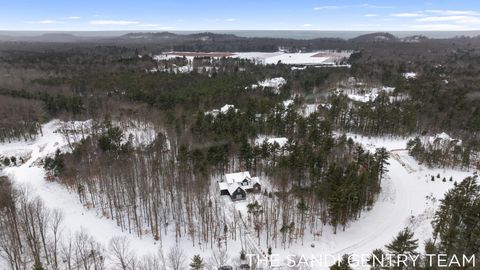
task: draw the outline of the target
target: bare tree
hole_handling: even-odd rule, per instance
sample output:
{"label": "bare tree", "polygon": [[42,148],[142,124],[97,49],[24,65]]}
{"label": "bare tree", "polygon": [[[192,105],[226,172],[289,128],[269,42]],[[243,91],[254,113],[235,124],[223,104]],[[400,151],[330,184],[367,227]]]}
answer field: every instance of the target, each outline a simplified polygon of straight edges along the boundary
{"label": "bare tree", "polygon": [[115,237],[110,240],[109,249],[111,258],[114,263],[118,269],[131,270],[135,269],[136,265],[136,259],[129,247],[129,241],[124,237]]}
{"label": "bare tree", "polygon": [[209,264],[210,264],[212,268],[219,268],[227,264],[229,259],[226,248],[217,247],[219,248],[212,250],[212,254],[210,258],[209,259]]}
{"label": "bare tree", "polygon": [[62,228],[61,229],[61,224],[63,220],[63,214],[57,209],[53,211],[52,210],[50,223],[51,245],[51,251],[50,253],[52,257],[52,262],[54,269],[59,269],[59,263],[58,259],[59,247],[60,240]]}
{"label": "bare tree", "polygon": [[142,257],[139,261],[138,270],[164,270],[165,268],[165,266],[161,259],[157,256],[153,255],[149,255]]}
{"label": "bare tree", "polygon": [[170,267],[174,270],[181,270],[186,268],[185,256],[183,251],[180,247],[176,245],[176,246],[171,248],[168,253],[167,256],[167,260],[169,268]]}

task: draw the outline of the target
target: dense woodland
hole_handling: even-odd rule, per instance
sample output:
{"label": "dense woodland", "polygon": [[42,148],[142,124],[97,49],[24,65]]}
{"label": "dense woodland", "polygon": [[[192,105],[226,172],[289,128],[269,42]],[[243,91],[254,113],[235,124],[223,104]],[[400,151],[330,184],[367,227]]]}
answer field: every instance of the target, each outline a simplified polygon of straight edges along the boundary
{"label": "dense woodland", "polygon": [[[123,230],[142,236],[151,234],[160,244],[168,234],[211,249],[242,238],[237,232],[238,222],[245,221],[256,231],[256,239],[273,248],[287,249],[293,242],[302,242],[306,234],[320,238],[325,225],[331,225],[336,233],[375,203],[390,155],[383,147],[371,153],[339,133],[352,132],[368,135],[395,136],[423,136],[446,132],[462,140],[461,147],[450,146],[441,148],[425,145],[415,139],[407,145],[411,155],[430,166],[463,167],[479,166],[475,154],[479,152],[480,108],[478,100],[480,38],[458,38],[446,40],[423,39],[414,43],[392,37],[380,42],[372,34],[352,40],[328,39],[306,40],[240,38],[228,35],[204,34],[179,36],[164,34],[132,34],[113,40],[47,43],[43,42],[0,42],[0,141],[29,140],[42,133],[41,124],[51,119],[80,120],[93,119],[90,127],[80,130],[66,126],[61,132],[68,138],[75,137],[70,146],[71,152],[59,152],[43,161],[49,180],[61,183],[77,194],[85,207],[99,209],[103,216],[112,219]],[[126,244],[119,239],[106,248],[82,233],[71,238],[72,243],[59,243],[56,229],[62,220],[58,213],[50,213],[39,201],[27,199],[27,194],[12,187],[6,178],[1,178],[1,233],[0,245],[13,269],[23,269],[32,263],[39,269],[46,264],[56,269],[102,269],[105,253],[113,253],[121,269],[160,269],[149,265],[177,264],[178,249],[143,262],[126,257]],[[187,62],[185,58],[155,61],[151,55],[166,51],[276,51],[280,47],[290,51],[329,49],[356,50],[348,61],[352,67],[291,69],[288,65],[256,65],[246,60],[232,59],[195,59],[190,73],[173,72]],[[225,172],[245,170],[269,180],[270,184],[256,201],[248,205],[248,216],[227,216],[211,185]],[[441,221],[442,213],[436,215],[434,242],[428,247],[454,254],[462,251],[478,255],[478,221],[470,223],[452,215]],[[396,88],[393,94],[381,93],[374,101],[356,102],[334,90],[344,87],[349,78],[355,78],[369,87],[389,86]],[[479,193],[474,179],[467,179],[446,195],[440,211],[455,211],[462,188]],[[141,123],[156,132],[149,142],[139,144],[124,130],[132,122]],[[273,89],[253,90],[249,86],[267,78],[283,77],[288,81],[277,92]],[[289,138],[286,146],[254,142],[259,135]],[[310,114],[300,113],[305,103],[330,104]],[[207,113],[226,104],[232,104],[237,108],[217,115]],[[409,231],[398,234],[413,250],[415,245]],[[406,79],[402,74],[411,71],[418,73],[416,79]],[[471,242],[461,242],[457,236],[467,234]],[[396,252],[398,243],[392,243],[387,249]],[[281,103],[294,98],[293,104],[286,107]],[[478,208],[478,201],[463,204]],[[65,258],[59,263],[60,245]]]}

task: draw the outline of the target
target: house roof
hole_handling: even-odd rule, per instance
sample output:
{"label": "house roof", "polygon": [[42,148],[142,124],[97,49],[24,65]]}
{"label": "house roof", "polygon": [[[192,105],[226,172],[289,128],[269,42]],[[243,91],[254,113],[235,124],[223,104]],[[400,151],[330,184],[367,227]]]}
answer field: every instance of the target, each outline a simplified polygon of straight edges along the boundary
{"label": "house roof", "polygon": [[227,184],[229,183],[223,182],[219,182],[218,185],[220,190],[228,190],[229,185]]}
{"label": "house roof", "polygon": [[224,106],[220,108],[220,111],[225,114],[226,113],[232,108],[234,108],[234,105],[231,105],[228,104],[224,105]]}
{"label": "house roof", "polygon": [[228,184],[229,182],[229,184],[242,182],[245,178],[251,179],[250,173],[247,171],[243,171],[245,172],[239,172],[235,173],[225,174],[225,179]]}
{"label": "house roof", "polygon": [[244,191],[245,191],[241,186],[236,183],[229,185],[228,190],[229,194],[231,195],[239,188],[243,190]]}

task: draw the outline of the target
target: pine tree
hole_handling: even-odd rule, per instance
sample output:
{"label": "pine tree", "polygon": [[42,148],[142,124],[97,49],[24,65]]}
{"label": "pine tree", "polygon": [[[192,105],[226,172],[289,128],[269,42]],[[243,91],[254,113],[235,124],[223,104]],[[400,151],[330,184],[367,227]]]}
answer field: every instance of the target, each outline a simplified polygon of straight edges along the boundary
{"label": "pine tree", "polygon": [[410,229],[406,227],[405,229],[400,232],[393,240],[391,243],[386,245],[387,253],[393,255],[392,261],[393,265],[399,267],[393,267],[399,269],[403,269],[403,265],[397,265],[396,257],[399,255],[407,255],[405,256],[413,255],[411,256],[419,254],[415,251],[418,247],[418,239],[414,239],[414,233]]}
{"label": "pine tree", "polygon": [[[438,261],[434,258],[436,257],[430,258],[429,258],[426,256],[424,258],[423,266],[425,270],[433,270],[438,269],[437,262]],[[425,245],[424,250],[426,255],[439,254],[438,253],[437,247],[436,247],[434,242],[430,239],[429,239],[425,241]]]}
{"label": "pine tree", "polygon": [[387,152],[386,148],[382,147],[377,149],[375,155],[378,163],[378,167],[379,171],[378,174],[379,180],[381,180],[385,172],[389,172],[388,171],[386,168],[389,164],[388,160],[390,156],[388,150]]}
{"label": "pine tree", "polygon": [[44,270],[43,266],[42,265],[39,261],[36,261],[33,267],[33,270]]}
{"label": "pine tree", "polygon": [[448,255],[456,254],[457,256],[479,254],[480,252],[480,221],[479,217],[480,209],[480,188],[476,181],[476,176],[467,178],[446,193],[444,199],[441,200],[440,206],[436,213],[432,223],[434,231],[434,241],[440,239],[439,247],[439,251]]}
{"label": "pine tree", "polygon": [[386,265],[385,264],[385,257],[386,259],[385,252],[381,249],[375,249],[372,253],[372,255],[367,262],[371,267],[369,268],[373,270],[378,270],[386,268],[382,266]]}
{"label": "pine tree", "polygon": [[191,261],[190,265],[191,269],[198,270],[200,270],[204,268],[205,266],[203,259],[199,256],[201,255],[194,255],[194,256]]}
{"label": "pine tree", "polygon": [[337,262],[329,268],[331,269],[329,270],[352,270],[351,266],[350,265],[349,256],[350,255],[346,254],[342,256],[342,260],[341,260]]}
{"label": "pine tree", "polygon": [[10,164],[10,159],[6,157],[5,157],[3,161],[3,163],[5,166],[9,166]]}

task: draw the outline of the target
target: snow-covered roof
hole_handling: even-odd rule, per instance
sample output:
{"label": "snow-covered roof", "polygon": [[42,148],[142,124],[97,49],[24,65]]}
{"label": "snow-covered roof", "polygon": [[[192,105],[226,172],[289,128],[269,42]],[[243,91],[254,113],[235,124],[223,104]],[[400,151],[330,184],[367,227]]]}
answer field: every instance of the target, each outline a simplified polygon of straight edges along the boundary
{"label": "snow-covered roof", "polygon": [[290,99],[286,100],[282,102],[284,106],[284,107],[288,108],[287,107],[294,103],[294,100]]}
{"label": "snow-covered roof", "polygon": [[235,173],[225,174],[225,179],[227,181],[225,182],[230,184],[242,182],[245,178],[251,179],[250,173],[247,171],[243,171],[245,172],[239,172]]}
{"label": "snow-covered roof", "polygon": [[210,111],[205,112],[206,115],[210,114],[214,116],[216,116],[221,113],[224,114],[229,113],[227,112],[231,109],[234,109],[235,112],[238,112],[238,110],[237,108],[236,110],[234,105],[226,104],[219,109],[214,109]]}
{"label": "snow-covered roof", "polygon": [[229,184],[225,182],[219,182],[218,185],[220,190],[228,190]]}
{"label": "snow-covered roof", "polygon": [[446,140],[450,140],[451,138],[447,133],[443,132],[441,133],[436,135],[436,137],[442,139]]}
{"label": "snow-covered roof", "polygon": [[228,186],[228,191],[231,196],[238,188],[240,188],[245,191],[239,184],[235,183],[232,184]]}
{"label": "snow-covered roof", "polygon": [[408,73],[403,73],[404,78],[409,79],[413,79],[417,77],[417,74],[413,72],[406,72]]}
{"label": "snow-covered roof", "polygon": [[461,145],[462,144],[462,140],[456,139],[454,139],[446,133],[444,132],[437,134],[434,136],[430,136],[428,139],[428,140],[430,144],[434,144],[435,142],[439,142],[440,144],[449,143],[453,141],[455,141],[457,145]]}
{"label": "snow-covered roof", "polygon": [[220,112],[225,113],[227,113],[230,109],[234,109],[234,107],[236,106],[227,104],[225,105],[224,106],[220,108]]}

